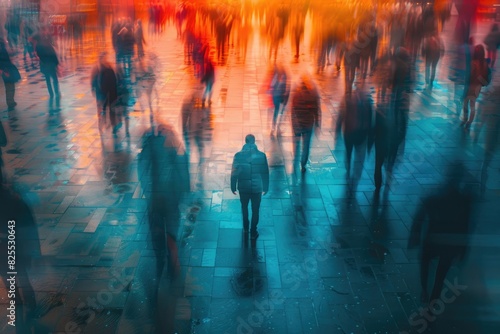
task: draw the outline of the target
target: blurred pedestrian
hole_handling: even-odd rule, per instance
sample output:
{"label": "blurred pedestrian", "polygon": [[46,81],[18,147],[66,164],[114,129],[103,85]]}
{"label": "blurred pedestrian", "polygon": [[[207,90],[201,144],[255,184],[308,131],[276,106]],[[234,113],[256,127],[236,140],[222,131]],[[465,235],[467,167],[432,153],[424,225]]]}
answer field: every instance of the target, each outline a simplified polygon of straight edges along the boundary
{"label": "blurred pedestrian", "polygon": [[211,59],[207,56],[204,61],[204,68],[203,75],[201,81],[205,86],[205,90],[203,94],[202,100],[202,104],[205,105],[205,102],[208,97],[208,104],[211,105],[212,103],[212,96],[213,86],[215,79],[215,70],[214,65]]}
{"label": "blurred pedestrian", "polygon": [[444,54],[444,44],[437,34],[437,33],[425,38],[423,43],[422,50],[422,55],[425,61],[425,76],[426,88],[430,91],[432,90],[436,72],[437,65],[439,60]]}
{"label": "blurred pedestrian", "polygon": [[[34,217],[29,207],[23,199],[11,189],[4,184],[0,184],[0,253],[4,255],[0,257],[0,271],[5,287],[14,286],[15,291],[16,323],[17,332],[24,333],[32,333],[34,329],[34,323],[35,313],[37,306],[34,289],[30,282],[28,273],[31,267],[32,260],[41,256],[40,242],[38,231]],[[18,273],[13,276],[5,274],[14,271]],[[15,244],[11,238],[11,235],[15,235]],[[15,262],[15,268],[12,267],[12,262]],[[13,244],[15,247],[15,252],[13,254]]]}
{"label": "blurred pedestrian", "polygon": [[[344,138],[346,153],[346,178],[349,183],[349,190],[354,192],[361,175],[364,161],[367,149],[368,140],[372,129],[372,104],[370,96],[361,88],[356,90],[351,94],[346,94],[341,104],[340,112],[340,116],[338,120],[338,126],[342,126],[342,130]],[[351,167],[352,153],[355,148],[356,153],[354,160],[354,168],[352,176],[351,174]]]}
{"label": "blurred pedestrian", "polygon": [[15,100],[15,85],[21,78],[20,74],[16,66],[12,62],[6,48],[5,42],[0,40],[0,73],[4,82],[6,101],[9,110],[13,110],[17,104]]}
{"label": "blurred pedestrian", "polygon": [[125,133],[127,137],[130,137],[129,126],[129,122],[130,118],[129,113],[129,108],[133,106],[135,102],[132,96],[132,86],[129,78],[125,74],[123,68],[118,68],[116,72],[117,90],[116,110],[116,114],[120,121],[124,120],[125,126]]}
{"label": "blurred pedestrian", "polygon": [[109,123],[113,128],[113,134],[116,135],[120,125],[119,118],[116,111],[116,103],[118,96],[118,90],[116,73],[112,66],[108,61],[106,53],[102,53],[99,57],[98,63],[94,67],[91,74],[91,86],[92,92],[96,99],[98,116],[103,119],[103,124],[108,124],[107,119],[109,117]]}
{"label": "blurred pedestrian", "polygon": [[[236,190],[240,191],[239,192],[243,218],[243,230],[245,234],[248,234],[250,226],[251,239],[255,240],[259,235],[257,228],[259,220],[259,214],[261,197],[267,193],[269,188],[269,170],[267,158],[265,153],[259,151],[255,143],[255,136],[249,133],[245,138],[245,144],[240,152],[236,153],[233,160],[231,175],[231,190],[236,196]],[[248,209],[249,202],[251,202],[252,211],[251,226],[250,225]]]}
{"label": "blurred pedestrian", "polygon": [[[166,264],[167,268],[165,275],[169,281],[170,288],[181,279],[181,271],[178,249],[180,222],[180,211],[178,207],[182,204],[182,200],[190,190],[190,179],[188,161],[182,142],[172,126],[165,124],[159,124],[156,129],[152,128],[147,130],[142,137],[142,150],[138,157],[138,176],[147,201],[148,219],[152,246],[156,259],[156,274],[155,279],[149,279],[152,289],[149,299],[154,310],[158,332],[167,333],[174,333],[177,295],[167,291],[167,301],[158,299],[160,281],[163,275]],[[166,304],[166,308],[160,308]]]}
{"label": "blurred pedestrian", "polygon": [[58,100],[61,95],[59,86],[58,75],[57,71],[59,64],[59,60],[56,52],[54,47],[51,42],[52,41],[48,34],[48,27],[44,27],[41,34],[34,38],[36,44],[35,49],[40,62],[40,70],[44,76],[46,81],[48,91],[51,99],[55,96]]}
{"label": "blurred pedestrian", "polygon": [[454,51],[450,69],[449,78],[454,84],[454,101],[457,114],[460,115],[462,111],[462,106],[467,90],[467,85],[469,81],[472,55],[474,47],[472,37],[469,40],[460,44]]}
{"label": "blurred pedestrian", "polygon": [[[455,163],[449,167],[445,184],[433,194],[424,198],[418,209],[413,222],[408,243],[409,249],[421,245],[421,277],[422,292],[421,296],[422,302],[431,302],[440,298],[445,278],[454,260],[463,260],[466,254],[468,243],[467,239],[470,232],[470,224],[472,212],[472,195],[461,187],[465,173],[465,167],[460,163]],[[428,278],[430,263],[433,258],[439,259],[435,276],[433,289],[429,299],[428,290]]]}
{"label": "blurred pedestrian", "polygon": [[206,143],[211,141],[210,116],[211,112],[210,107],[205,107],[201,102],[201,91],[195,90],[188,96],[186,98],[183,103],[181,112],[182,118],[182,126],[187,154],[192,154],[193,150],[197,150],[200,165],[204,164],[205,158],[204,148]]}
{"label": "blurred pedestrian", "polygon": [[144,36],[143,28],[141,20],[137,20],[136,26],[135,29],[135,43],[137,47],[137,55],[140,61],[144,56],[145,54],[144,51],[144,46],[146,43]]}
{"label": "blurred pedestrian", "polygon": [[286,71],[282,67],[276,66],[275,67],[273,75],[270,85],[270,90],[272,97],[274,107],[274,111],[272,124],[271,137],[276,132],[279,136],[280,132],[278,118],[282,115],[287,104],[290,92],[290,87],[288,77]]}
{"label": "blurred pedestrian", "polygon": [[307,75],[302,75],[300,82],[294,90],[292,100],[292,110],[291,114],[292,128],[294,135],[294,149],[295,165],[300,159],[301,172],[305,172],[307,163],[309,158],[309,150],[314,128],[319,129],[321,122],[320,97],[318,92],[311,78]]}
{"label": "blurred pedestrian", "polygon": [[[491,71],[485,58],[485,50],[483,45],[479,44],[474,47],[474,52],[472,56],[471,70],[469,80],[468,80],[466,93],[463,105],[463,114],[462,127],[463,125],[467,131],[471,125],[474,120],[476,112],[476,102],[479,96],[482,87],[488,85],[491,80]],[[469,113],[469,105],[470,107],[470,116]]]}
{"label": "blurred pedestrian", "polygon": [[[152,106],[153,91],[158,99],[158,93],[155,88],[155,84],[157,79],[155,72],[159,71],[158,65],[159,65],[157,57],[154,54],[150,53],[146,60],[142,59],[138,64],[134,70],[135,72],[135,97],[139,99],[139,103],[142,105],[140,98],[145,94],[147,99],[148,105],[150,112],[150,118],[153,119],[153,104]],[[141,110],[145,110],[142,107]]]}
{"label": "blurred pedestrian", "polygon": [[480,120],[479,125],[476,131],[476,135],[475,140],[477,140],[482,126],[485,128],[484,156],[481,171],[481,192],[484,196],[486,189],[488,177],[488,169],[493,159],[496,150],[498,146],[498,142],[500,135],[500,85],[496,84],[489,93],[483,100],[481,107],[481,111],[479,115]]}
{"label": "blurred pedestrian", "polygon": [[486,37],[484,41],[485,46],[486,44],[487,52],[487,56],[490,60],[490,67],[493,69],[495,66],[497,55],[497,50],[500,46],[500,31],[499,26],[497,23],[493,24],[491,30]]}

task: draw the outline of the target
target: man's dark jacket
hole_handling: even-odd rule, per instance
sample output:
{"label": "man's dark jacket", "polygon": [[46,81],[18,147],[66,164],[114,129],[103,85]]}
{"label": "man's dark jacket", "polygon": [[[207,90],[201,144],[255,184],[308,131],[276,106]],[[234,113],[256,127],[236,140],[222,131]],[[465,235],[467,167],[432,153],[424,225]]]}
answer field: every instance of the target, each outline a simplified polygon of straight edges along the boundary
{"label": "man's dark jacket", "polygon": [[245,144],[240,152],[236,153],[234,157],[231,175],[231,189],[234,193],[238,189],[240,193],[254,193],[267,192],[269,187],[269,169],[266,154],[258,150],[256,144]]}

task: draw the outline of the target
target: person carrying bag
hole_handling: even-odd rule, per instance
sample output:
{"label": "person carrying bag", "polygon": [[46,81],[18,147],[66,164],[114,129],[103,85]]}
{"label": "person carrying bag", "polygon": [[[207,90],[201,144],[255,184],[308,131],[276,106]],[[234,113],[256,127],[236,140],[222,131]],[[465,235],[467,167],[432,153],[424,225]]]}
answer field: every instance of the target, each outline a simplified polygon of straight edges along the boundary
{"label": "person carrying bag", "polygon": [[21,76],[17,68],[11,61],[4,42],[0,40],[0,72],[4,81],[6,101],[9,110],[13,110],[17,104],[15,101],[15,84],[21,80]]}

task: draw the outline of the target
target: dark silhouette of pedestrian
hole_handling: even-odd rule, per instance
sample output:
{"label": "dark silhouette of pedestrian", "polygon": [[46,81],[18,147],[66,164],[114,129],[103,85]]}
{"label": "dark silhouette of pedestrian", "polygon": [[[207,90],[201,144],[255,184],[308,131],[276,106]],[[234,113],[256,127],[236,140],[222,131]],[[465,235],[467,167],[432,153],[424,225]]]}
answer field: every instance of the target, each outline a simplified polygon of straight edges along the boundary
{"label": "dark silhouette of pedestrian", "polygon": [[487,56],[490,60],[490,67],[493,69],[495,66],[497,55],[497,51],[500,46],[500,31],[499,26],[497,23],[493,24],[491,30],[486,37],[484,41],[485,46],[486,44],[487,52]]}
{"label": "dark silhouette of pedestrian", "polygon": [[481,192],[483,196],[485,194],[488,177],[488,169],[493,159],[496,149],[497,149],[500,135],[500,108],[498,107],[500,104],[500,85],[496,84],[484,99],[481,108],[481,112],[479,113],[480,121],[476,130],[476,135],[475,140],[477,140],[482,127],[485,127],[484,156],[481,171]]}
{"label": "dark silhouette of pedestrian", "polygon": [[[93,69],[91,75],[91,89],[96,99],[98,116],[103,118],[103,123],[107,124],[106,118],[109,117],[109,123],[113,128],[113,134],[116,135],[119,128],[119,116],[116,111],[115,105],[118,97],[118,90],[116,73],[112,66],[107,59],[107,53],[102,53],[99,57],[99,62]],[[107,109],[109,109],[109,114],[106,114]]]}
{"label": "dark silhouette of pedestrian", "polygon": [[4,42],[0,40],[0,73],[2,77],[4,83],[5,89],[6,102],[9,110],[13,110],[17,104],[15,101],[15,85],[21,78],[20,74],[16,66],[12,63]]}
{"label": "dark silhouette of pedestrian", "polygon": [[[462,184],[465,172],[464,166],[460,163],[454,163],[449,167],[445,184],[432,195],[425,197],[422,201],[414,219],[409,238],[408,247],[413,248],[421,245],[421,277],[422,293],[421,298],[423,302],[427,302],[439,299],[446,276],[455,259],[463,260],[466,254],[473,203],[471,193],[463,189]],[[428,278],[430,263],[433,258],[439,258],[433,289],[429,300],[428,293]]]}
{"label": "dark silhouette of pedestrian", "polygon": [[44,74],[50,98],[54,98],[54,95],[58,100],[61,94],[59,85],[58,76],[57,70],[59,65],[59,60],[54,47],[51,42],[51,39],[47,36],[48,32],[47,27],[44,28],[39,36],[35,38],[36,42],[35,50],[39,59],[40,63],[40,71]]}
{"label": "dark silhouette of pedestrian", "polygon": [[159,327],[158,332],[167,333],[174,333],[175,313],[175,307],[176,299],[174,295],[167,305],[167,310],[160,309],[158,296],[159,290],[159,283],[163,275],[165,264],[167,264],[167,271],[166,276],[172,283],[180,278],[180,262],[178,254],[178,234],[180,227],[180,212],[179,207],[181,200],[190,190],[190,180],[187,155],[186,155],[180,138],[171,126],[167,124],[159,124],[156,129],[149,129],[143,136],[142,150],[139,155],[138,174],[148,205],[148,219],[152,245],[156,258],[156,278],[153,282],[151,303],[156,312],[157,323]]}
{"label": "dark silhouette of pedestrian", "polygon": [[[341,113],[338,122],[338,126],[342,126],[342,129],[346,151],[346,178],[349,183],[349,190],[355,191],[362,172],[364,160],[366,155],[368,141],[372,128],[372,102],[370,96],[361,89],[357,89],[351,94],[346,94],[341,104]],[[351,174],[351,167],[352,155],[354,148],[356,152],[354,160],[354,167],[353,174]]]}
{"label": "dark silhouette of pedestrian", "polygon": [[251,201],[252,212],[251,225],[250,230],[252,239],[256,239],[259,234],[257,230],[257,226],[259,221],[259,212],[262,195],[267,194],[269,187],[269,170],[267,158],[265,153],[259,151],[255,143],[255,136],[249,133],[245,138],[245,144],[240,152],[236,153],[234,157],[231,174],[231,190],[236,196],[236,189],[239,191],[243,217],[243,230],[246,235],[249,231],[249,220],[248,205]]}
{"label": "dark silhouette of pedestrian", "polygon": [[[0,272],[4,283],[8,291],[13,284],[15,286],[16,328],[19,333],[31,333],[34,325],[33,323],[36,306],[35,292],[30,282],[28,274],[33,259],[40,256],[41,253],[38,230],[32,213],[29,207],[20,196],[4,184],[0,184],[0,252],[2,255],[0,258]],[[8,274],[10,272],[17,272],[12,280],[12,276]],[[15,239],[11,239],[10,235],[15,235]],[[15,249],[15,253],[9,252]]]}
{"label": "dark silhouette of pedestrian", "polygon": [[436,33],[425,39],[423,44],[422,51],[422,55],[425,61],[425,80],[428,90],[432,90],[436,72],[437,65],[439,60],[444,54],[444,43]]}
{"label": "dark silhouette of pedestrian", "polygon": [[309,150],[314,128],[319,129],[321,123],[320,100],[319,94],[311,78],[307,75],[303,75],[299,84],[294,91],[292,99],[292,110],[291,114],[292,128],[295,137],[294,142],[294,148],[295,166],[300,158],[301,169],[302,173],[306,171],[306,166],[309,156]]}
{"label": "dark silhouette of pedestrian", "polygon": [[142,21],[141,20],[137,20],[135,30],[135,43],[137,47],[137,55],[139,59],[139,60],[143,58],[145,54],[144,50],[144,46],[146,43],[144,36]]}

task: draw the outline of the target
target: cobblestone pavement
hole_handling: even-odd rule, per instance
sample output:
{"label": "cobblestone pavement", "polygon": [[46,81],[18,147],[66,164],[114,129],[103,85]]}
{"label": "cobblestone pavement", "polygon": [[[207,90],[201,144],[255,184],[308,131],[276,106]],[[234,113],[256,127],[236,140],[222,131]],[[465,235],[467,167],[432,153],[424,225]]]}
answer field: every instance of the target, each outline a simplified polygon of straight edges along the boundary
{"label": "cobblestone pavement", "polygon": [[[436,304],[432,315],[419,303],[420,289],[418,252],[406,250],[409,229],[419,198],[440,184],[446,165],[457,158],[466,163],[470,184],[477,185],[483,153],[481,139],[477,145],[460,128],[451,98],[452,87],[447,78],[448,54],[438,67],[437,83],[432,94],[423,93],[423,64],[419,62],[419,84],[413,97],[404,160],[396,167],[394,184],[379,205],[375,205],[373,194],[374,155],[367,157],[358,189],[351,201],[345,192],[344,144],[337,140],[334,132],[343,86],[343,73],[335,73],[332,65],[314,79],[320,88],[322,104],[322,127],[313,140],[308,170],[302,178],[293,174],[290,120],[285,116],[282,137],[270,138],[271,111],[268,97],[261,88],[271,65],[264,58],[266,52],[255,37],[244,64],[238,50],[230,48],[226,65],[216,67],[216,81],[205,139],[204,164],[193,148],[190,155],[193,192],[182,209],[181,280],[160,283],[160,305],[166,315],[173,294],[176,300],[176,330],[180,333],[396,333],[400,331],[444,333],[496,333],[500,328],[500,295],[498,257],[500,179],[498,157],[493,161],[485,199],[477,204],[470,254],[461,268],[453,266],[448,276],[449,284],[457,286],[453,302]],[[38,303],[37,332],[76,332],[77,327],[85,333],[146,333],[155,331],[148,299],[155,261],[149,238],[145,203],[137,176],[137,161],[142,133],[152,124],[144,101],[138,100],[131,115],[130,139],[121,132],[115,140],[111,135],[100,136],[94,100],[90,91],[88,67],[97,55],[91,49],[86,57],[69,57],[61,84],[63,97],[58,107],[48,100],[42,76],[29,67],[17,89],[18,108],[8,113],[2,98],[0,115],[10,141],[4,152],[6,172],[34,210],[39,231],[42,254],[30,272]],[[271,190],[262,200],[259,238],[253,246],[242,240],[239,200],[230,192],[229,177],[233,154],[241,148],[246,133],[256,134],[258,147],[267,153],[270,165]],[[148,43],[160,59],[158,97],[154,102],[154,119],[172,124],[180,133],[181,101],[200,91],[191,66],[184,64],[183,47],[172,28],[161,37]],[[300,63],[286,62],[294,81],[305,69],[314,73],[310,56],[302,54]],[[482,22],[476,34],[480,41],[490,25]],[[3,287],[0,295],[5,307],[8,301]],[[0,328],[7,330],[5,317],[0,318]],[[444,33],[450,35],[454,23],[449,23]],[[289,47],[283,46],[279,53],[290,54]]]}

